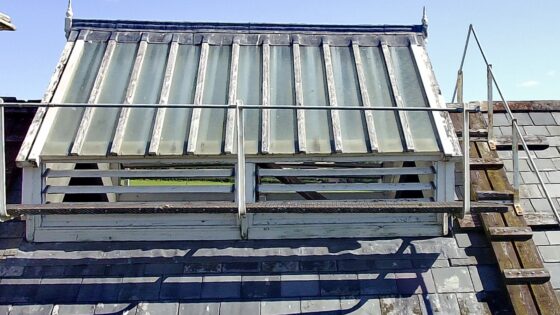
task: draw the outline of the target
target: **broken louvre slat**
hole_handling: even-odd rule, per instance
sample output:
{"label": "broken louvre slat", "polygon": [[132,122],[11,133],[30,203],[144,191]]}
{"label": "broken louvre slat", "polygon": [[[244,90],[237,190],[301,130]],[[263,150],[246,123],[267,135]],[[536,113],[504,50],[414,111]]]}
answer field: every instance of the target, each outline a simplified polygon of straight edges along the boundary
{"label": "broken louvre slat", "polygon": [[[239,41],[239,37],[234,37],[232,45],[231,59],[231,63],[229,79],[228,94],[228,105],[235,105],[237,100],[237,85],[238,79],[239,57],[239,52],[240,48]],[[235,125],[236,109],[229,108],[227,110],[227,114],[225,130],[225,138],[224,153],[228,154],[232,154],[234,150],[234,135],[236,131]]]}
{"label": "broken louvre slat", "polygon": [[[176,64],[179,45],[178,41],[179,37],[175,34],[172,40],[168,57],[160,98],[159,104],[164,105],[168,104],[169,97]],[[163,127],[167,108],[158,106],[151,139],[148,154],[153,155],[159,154],[159,149]]]}
{"label": "broken louvre slat", "polygon": [[[359,88],[361,95],[362,105],[367,108],[372,107],[369,96],[367,88],[366,79],[358,43],[354,41],[352,43],[352,49],[358,78]],[[366,110],[364,113],[368,134],[369,141],[371,150],[374,153],[379,151],[379,146],[372,111]]]}
{"label": "broken louvre slat", "polygon": [[[405,107],[402,98],[400,94],[395,76],[394,69],[388,45],[385,43],[381,43],[382,51],[388,75],[392,93],[396,106],[403,108]],[[398,111],[398,116],[401,127],[403,132],[404,139],[404,144],[403,146],[407,152],[415,152],[415,147],[410,128],[408,117],[408,113],[405,111]]]}
{"label": "broken louvre slat", "polygon": [[[201,49],[197,77],[196,88],[194,100],[194,105],[200,105],[202,104],[207,64],[208,60],[209,46],[206,36],[201,45]],[[193,108],[189,133],[187,147],[187,153],[191,154],[195,153],[197,144],[199,129],[202,108]]]}
{"label": "broken louvre slat", "polygon": [[[127,90],[124,104],[131,104],[133,103],[143,62],[148,46],[148,33],[143,33],[142,38],[140,43]],[[131,108],[122,108],[120,113],[116,130],[114,135],[110,152],[111,155],[116,155],[120,154],[126,128],[130,116]]]}
{"label": "broken louvre slat", "polygon": [[527,240],[532,238],[533,233],[531,227],[489,227],[488,231],[492,240]]}
{"label": "broken louvre slat", "polygon": [[[324,40],[322,46],[324,58],[326,78],[329,101],[330,107],[338,107],[338,103],[334,78],[334,73],[332,64],[332,60],[330,48],[328,41]],[[341,128],[339,112],[335,110],[331,110],[330,113],[334,142],[334,152],[339,153],[343,153],[343,148]]]}
{"label": "broken louvre slat", "polygon": [[[295,37],[292,49],[293,49],[294,76],[294,80],[295,96],[296,106],[304,106],[303,94],[302,77],[301,61],[300,46]],[[306,130],[305,121],[305,110],[299,108],[296,113],[297,117],[297,134],[298,152],[303,153],[307,152]]]}
{"label": "broken louvre slat", "polygon": [[542,268],[532,268],[528,269],[504,269],[503,274],[505,280],[507,284],[519,284],[523,283],[536,284],[541,284],[546,282],[550,280],[550,273],[546,269]]}

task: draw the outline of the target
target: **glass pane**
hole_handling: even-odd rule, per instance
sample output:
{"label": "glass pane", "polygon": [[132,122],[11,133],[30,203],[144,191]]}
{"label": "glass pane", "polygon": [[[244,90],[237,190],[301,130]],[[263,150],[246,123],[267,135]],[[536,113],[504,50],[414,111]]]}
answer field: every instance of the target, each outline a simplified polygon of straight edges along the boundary
{"label": "glass pane", "polygon": [[[68,87],[64,92],[62,103],[87,103],[93,85],[106,47],[106,43],[94,42],[85,42],[83,50],[76,67],[72,73],[65,72],[63,76],[71,76]],[[71,148],[74,137],[78,129],[84,109],[82,108],[60,108],[55,119],[42,152],[42,155],[67,155]]]}
{"label": "glass pane", "polygon": [[[390,47],[391,55],[395,69],[395,73],[398,87],[404,103],[405,107],[426,107],[428,106],[422,91],[421,85],[411,53],[408,47]],[[412,135],[416,150],[434,152],[439,150],[432,123],[429,112],[417,112],[409,114],[409,122]]]}
{"label": "glass pane", "polygon": [[[391,93],[389,80],[385,64],[379,47],[361,47],[360,50],[366,81],[370,103],[373,107],[386,107],[395,106]],[[374,121],[380,152],[402,152],[403,148],[400,133],[400,128],[397,121],[397,113],[390,111],[373,111]]]}
{"label": "glass pane", "polygon": [[[146,51],[139,76],[137,85],[133,101],[134,104],[158,104],[166,66],[168,51],[168,44],[149,44]],[[127,155],[142,155],[146,153],[148,144],[151,138],[151,132],[154,118],[155,108],[133,108],[130,112],[124,135],[120,154]]]}
{"label": "glass pane", "polygon": [[[294,65],[292,47],[288,46],[270,46],[270,105],[295,105],[294,72]],[[272,109],[270,112],[270,153],[295,153],[295,147],[297,142],[296,125],[296,118],[295,111],[282,109]]]}
{"label": "glass pane", "polygon": [[[237,94],[237,99],[242,101],[245,105],[258,105],[262,104],[261,100],[262,90],[261,84],[262,80],[262,55],[260,46],[240,46],[238,71]],[[244,112],[245,148],[246,154],[254,154],[258,153],[260,135],[261,133],[261,110],[247,109]]]}
{"label": "glass pane", "polygon": [[[337,98],[338,106],[360,106],[362,105],[358,79],[352,51],[350,47],[331,47],[332,64]],[[359,153],[368,152],[366,142],[367,127],[365,123],[363,112],[357,111],[339,111],[343,148],[344,152],[348,152]]]}
{"label": "glass pane", "polygon": [[[137,48],[137,44],[133,43],[117,43],[100,90],[98,103],[122,103],[125,98],[130,76],[135,59]],[[92,117],[91,123],[82,148],[83,153],[89,155],[106,155],[109,149],[118,118],[120,108],[95,108]]]}
{"label": "glass pane", "polygon": [[[193,104],[196,87],[196,83],[200,52],[200,46],[188,45],[180,45],[178,51],[176,63],[170,91],[169,104]],[[183,154],[186,144],[186,138],[189,131],[192,111],[192,108],[167,108],[160,143],[160,154],[166,155],[169,154]]]}
{"label": "glass pane", "polygon": [[[304,105],[309,106],[328,106],[329,104],[322,50],[320,47],[301,46],[300,49],[301,54],[302,80]],[[309,153],[331,153],[331,143],[330,139],[332,139],[328,112],[323,110],[305,110],[305,117],[307,148]]]}
{"label": "glass pane", "polygon": [[[223,105],[227,103],[229,78],[231,55],[231,46],[210,46],[209,51],[203,97],[203,103],[213,105]],[[223,146],[225,115],[227,109],[202,109],[201,113],[198,138],[196,148],[197,154],[221,154]]]}

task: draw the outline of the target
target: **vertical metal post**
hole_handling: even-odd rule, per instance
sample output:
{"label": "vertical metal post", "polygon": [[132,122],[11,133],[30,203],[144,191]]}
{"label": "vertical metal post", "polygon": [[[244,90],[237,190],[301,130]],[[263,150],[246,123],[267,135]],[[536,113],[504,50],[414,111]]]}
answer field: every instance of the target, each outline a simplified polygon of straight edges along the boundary
{"label": "vertical metal post", "polygon": [[244,133],[243,110],[240,101],[237,101],[235,110],[236,114],[237,130],[237,157],[236,180],[236,197],[240,227],[241,231],[241,237],[246,240],[247,236],[247,230],[248,232],[246,209],[246,201],[245,188],[246,183],[245,178],[246,174],[244,146]]}
{"label": "vertical metal post", "polygon": [[488,131],[488,143],[491,150],[495,150],[496,146],[493,127],[493,123],[494,119],[493,114],[494,110],[493,108],[494,104],[493,99],[493,80],[492,65],[488,63],[487,70],[487,99],[488,127],[487,125]]}
{"label": "vertical metal post", "polygon": [[[463,211],[460,217],[463,218],[465,214],[470,212],[471,197],[470,176],[470,135],[469,128],[470,124],[469,117],[469,110],[466,105],[466,103],[462,103],[463,107],[463,176],[464,178],[463,183],[464,187],[463,196]],[[460,98],[462,99],[462,94]]]}
{"label": "vertical metal post", "polygon": [[519,138],[520,136],[517,130],[517,120],[515,117],[512,121],[512,149],[513,171],[513,189],[514,187],[513,203],[517,213],[520,213],[521,209],[519,191],[520,186],[519,159]]}
{"label": "vertical metal post", "polygon": [[[6,186],[5,177],[5,145],[4,122],[4,107],[0,105],[0,221],[3,221],[5,219],[10,219],[7,213],[6,204],[6,189],[5,184]],[[2,104],[4,100],[0,99],[0,104]]]}

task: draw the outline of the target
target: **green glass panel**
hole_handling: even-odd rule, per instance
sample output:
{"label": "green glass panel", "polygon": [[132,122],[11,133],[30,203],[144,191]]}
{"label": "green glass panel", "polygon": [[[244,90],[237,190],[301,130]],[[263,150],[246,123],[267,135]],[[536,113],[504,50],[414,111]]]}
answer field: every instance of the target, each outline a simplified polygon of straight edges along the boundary
{"label": "green glass panel", "polygon": [[[323,54],[320,47],[300,46],[301,58],[303,95],[304,105],[309,106],[327,106],[329,105],[324,64],[323,58]],[[327,111],[321,110],[305,110],[305,117],[307,148],[309,153],[331,153],[331,130]]]}
{"label": "green glass panel", "polygon": [[[406,107],[428,107],[421,84],[411,52],[408,47],[390,47],[391,56],[395,70],[395,74],[400,94]],[[408,114],[409,118],[410,127],[416,151],[437,152],[439,149],[429,112],[415,112]]]}
{"label": "green glass panel", "polygon": [[[171,85],[169,100],[169,104],[193,104],[196,87],[196,83],[200,52],[200,46],[190,45],[180,45],[178,49],[176,63]],[[192,108],[169,108],[166,110],[160,143],[160,154],[165,155],[170,155],[183,154],[186,144],[186,139],[189,132],[192,112]]]}
{"label": "green glass panel", "polygon": [[[92,88],[95,81],[104,52],[106,47],[106,43],[94,42],[85,42],[76,67],[71,73],[65,71],[63,75],[71,78],[62,98],[62,103],[87,103]],[[83,108],[60,108],[56,116],[53,124],[50,130],[44,147],[42,151],[42,155],[67,155],[72,147],[73,141],[79,127],[84,110]],[[58,94],[63,91],[57,91]]]}
{"label": "green glass panel", "polygon": [[[238,70],[237,93],[237,99],[248,105],[258,105],[262,104],[261,100],[262,90],[261,84],[262,80],[262,55],[260,46],[240,46]],[[254,109],[244,109],[245,152],[248,154],[254,154],[258,153],[261,125],[261,111]]]}
{"label": "green glass panel", "polygon": [[[138,45],[134,43],[117,43],[102,84],[99,94],[98,103],[123,103],[134,63]],[[106,155],[110,148],[110,144],[116,127],[120,110],[119,108],[95,108],[91,120],[90,127],[86,136],[82,149],[82,153],[88,155]]]}
{"label": "green glass panel", "polygon": [[[352,51],[350,47],[331,47],[331,53],[333,72],[338,106],[360,106],[362,105],[358,79]],[[361,153],[368,152],[366,142],[367,127],[365,123],[364,113],[360,111],[339,111],[343,149],[345,153]]]}
{"label": "green glass panel", "polygon": [[[395,106],[392,96],[388,75],[381,51],[380,47],[361,47],[360,51],[370,103],[373,107],[388,107]],[[403,150],[400,129],[397,118],[397,113],[392,111],[374,111],[373,115],[376,133],[380,152],[402,152]]]}
{"label": "green glass panel", "polygon": [[[231,46],[209,46],[208,60],[207,65],[203,96],[203,103],[211,105],[222,105],[227,104],[229,77],[231,57]],[[224,129],[226,109],[202,109],[200,118],[196,151],[197,154],[221,154],[224,140]]]}
{"label": "green glass panel", "polygon": [[[294,71],[293,66],[293,54],[291,46],[271,46],[270,53],[270,105],[295,105]],[[295,110],[270,110],[270,153],[294,153],[297,141],[296,126],[297,126]]]}

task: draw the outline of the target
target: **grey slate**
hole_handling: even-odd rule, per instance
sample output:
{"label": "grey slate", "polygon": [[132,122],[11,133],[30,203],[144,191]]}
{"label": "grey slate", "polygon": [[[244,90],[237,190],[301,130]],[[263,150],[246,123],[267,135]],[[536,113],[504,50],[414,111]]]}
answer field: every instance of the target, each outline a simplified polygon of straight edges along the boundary
{"label": "grey slate", "polygon": [[111,302],[116,303],[118,299],[118,294],[121,288],[122,278],[84,278],[82,281],[77,298],[77,301],[82,302],[93,302],[97,303],[106,302],[104,303]]}
{"label": "grey slate", "polygon": [[554,125],[555,121],[551,113],[549,112],[530,112],[529,115],[536,126],[550,125]]}
{"label": "grey slate", "polygon": [[246,276],[242,276],[241,293],[242,297],[251,299],[256,298],[281,298],[281,275],[274,275],[258,276],[248,275]]}
{"label": "grey slate", "polygon": [[542,257],[545,262],[560,262],[560,245],[553,245],[551,246],[539,246],[538,249]]}
{"label": "grey slate", "polygon": [[469,292],[473,292],[474,288],[470,276],[469,271],[467,267],[451,267],[447,268],[438,268],[431,271],[434,277],[436,287],[438,293],[446,293]]}
{"label": "grey slate", "polygon": [[162,280],[160,291],[160,300],[174,301],[183,300],[197,299],[201,297],[202,287],[202,277],[198,276],[181,276],[177,277],[167,277]]}
{"label": "grey slate", "polygon": [[94,314],[105,315],[112,315],[117,314],[128,315],[132,315],[136,313],[136,303],[100,303],[96,305]]}
{"label": "grey slate", "polygon": [[430,270],[425,271],[419,270],[408,270],[396,273],[396,281],[399,294],[403,295],[416,294],[422,294],[435,293],[436,291],[435,285],[432,274]]}
{"label": "grey slate", "polygon": [[320,292],[319,285],[319,276],[311,274],[304,274],[300,275],[281,275],[281,295],[284,297],[312,297],[319,296]]}
{"label": "grey slate", "polygon": [[301,310],[302,314],[323,314],[327,315],[332,314],[340,314],[340,299],[317,299],[315,300],[301,300]]}
{"label": "grey slate", "polygon": [[214,303],[195,302],[191,303],[181,303],[179,306],[179,310],[178,315],[189,315],[193,314],[206,315],[218,315],[220,312],[220,302]]}
{"label": "grey slate", "polygon": [[0,276],[1,278],[12,277],[19,277],[23,275],[24,271],[24,267],[18,266],[14,266],[0,265]]}
{"label": "grey slate", "polygon": [[221,264],[219,263],[214,263],[208,262],[210,263],[186,263],[184,267],[184,273],[203,273],[208,274],[213,273],[217,273],[221,272],[222,268]]}
{"label": "grey slate", "polygon": [[560,289],[560,263],[545,263],[544,266],[549,272],[551,276],[551,283],[554,289]]}
{"label": "grey slate", "polygon": [[360,283],[360,291],[362,295],[389,295],[398,293],[396,278],[395,274],[391,273],[368,273],[366,274],[358,274],[358,278]]}
{"label": "grey slate", "polygon": [[30,279],[24,278],[5,278],[0,280],[0,303],[4,304],[9,303],[33,303],[31,302],[39,303],[35,300],[35,296],[40,284],[41,278]]}
{"label": "grey slate", "polygon": [[300,264],[300,270],[302,271],[325,272],[336,271],[337,267],[336,266],[336,261],[332,260],[322,260],[320,261],[301,261]]}
{"label": "grey slate", "polygon": [[144,275],[179,275],[184,272],[184,268],[183,264],[179,263],[162,263],[160,264],[146,264],[144,267]]}
{"label": "grey slate", "polygon": [[161,279],[158,277],[126,277],[128,278],[123,278],[121,288],[119,292],[118,297],[119,301],[123,302],[140,301],[146,301],[144,300],[152,301],[158,299],[161,285]]}
{"label": "grey slate", "polygon": [[241,297],[241,276],[221,276],[218,275],[214,276],[207,276],[203,277],[201,299],[233,299]]}
{"label": "grey slate", "polygon": [[356,296],[360,294],[360,286],[358,280],[357,274],[322,274],[319,276],[321,296]]}
{"label": "grey slate", "polygon": [[532,239],[535,244],[535,245],[539,246],[544,245],[550,245],[549,239],[548,238],[545,231],[533,231],[533,234]]}
{"label": "grey slate", "polygon": [[299,262],[297,261],[274,261],[272,262],[262,262],[261,265],[261,270],[262,272],[273,273],[282,273],[297,272],[299,269]]}
{"label": "grey slate", "polygon": [[340,299],[341,310],[343,314],[362,315],[366,315],[381,314],[380,304],[380,300],[376,298],[370,298],[364,297],[360,299]]}
{"label": "grey slate", "polygon": [[501,276],[498,267],[494,266],[469,266],[469,270],[474,287],[475,291],[477,292],[486,291],[484,292],[495,291],[500,291],[503,289]]}
{"label": "grey slate", "polygon": [[12,315],[21,315],[42,314],[51,314],[53,307],[53,305],[49,304],[37,304],[35,305],[13,305],[11,309],[9,314]]}
{"label": "grey slate", "polygon": [[259,262],[228,262],[222,264],[222,272],[225,273],[238,273],[255,272],[259,272],[260,268],[260,266]]}
{"label": "grey slate", "polygon": [[391,270],[404,269],[411,269],[412,267],[412,261],[410,260],[400,259],[396,259],[394,260],[376,260],[375,263],[377,269]]}
{"label": "grey slate", "polygon": [[381,313],[385,315],[390,315],[413,314],[421,314],[422,310],[419,299],[417,295],[413,295],[408,297],[400,296],[396,298],[392,297],[382,298],[380,303]]}
{"label": "grey slate", "polygon": [[224,302],[220,303],[220,314],[229,315],[237,315],[260,314],[260,302],[252,301],[246,301],[242,302]]}
{"label": "grey slate", "polygon": [[458,246],[463,248],[468,247],[488,247],[488,242],[484,234],[482,233],[472,232],[468,232],[470,233],[456,233],[454,236],[457,242]]}
{"label": "grey slate", "polygon": [[76,302],[82,280],[81,278],[43,278],[40,283],[35,299],[43,303],[53,304],[62,303],[72,303]]}
{"label": "grey slate", "polygon": [[347,271],[363,271],[370,270],[375,268],[375,263],[373,260],[359,259],[347,259],[345,260],[341,260],[337,261],[337,263],[338,271],[342,272]]}
{"label": "grey slate", "polygon": [[458,302],[455,294],[428,294],[424,300],[423,298],[424,306],[426,309],[425,314],[441,315],[456,314],[460,314]]}
{"label": "grey slate", "polygon": [[63,304],[61,305],[55,305],[53,308],[53,314],[62,315],[92,315],[94,314],[96,305],[94,304]]}
{"label": "grey slate", "polygon": [[178,313],[179,303],[156,303],[142,302],[137,305],[136,315],[143,315],[166,314],[170,314],[174,315]]}
{"label": "grey slate", "polygon": [[552,245],[560,245],[560,230],[556,230],[558,231],[548,231],[546,232],[546,236],[551,246]]}
{"label": "grey slate", "polygon": [[299,314],[301,311],[301,303],[299,299],[295,300],[262,300],[260,307],[261,315],[273,315],[294,314]]}

